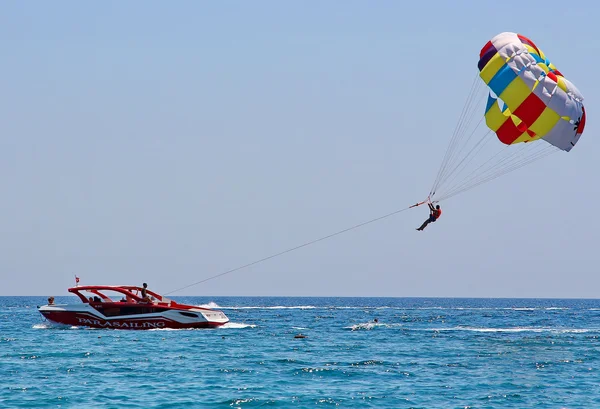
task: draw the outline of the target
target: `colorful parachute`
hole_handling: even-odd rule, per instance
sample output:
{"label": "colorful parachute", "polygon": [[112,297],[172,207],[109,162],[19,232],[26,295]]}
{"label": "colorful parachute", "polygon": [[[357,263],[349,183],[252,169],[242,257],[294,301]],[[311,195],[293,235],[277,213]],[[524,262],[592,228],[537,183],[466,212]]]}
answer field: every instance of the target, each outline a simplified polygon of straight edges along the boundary
{"label": "colorful parachute", "polygon": [[583,97],[576,87],[564,77],[533,42],[520,34],[506,32],[497,35],[481,49],[479,64],[480,76],[497,97],[504,101],[504,107],[500,106],[498,99],[490,94],[488,100],[485,116],[487,126],[494,131],[502,142],[508,145],[523,142],[529,142],[541,138],[562,150],[569,151],[575,146],[584,129],[585,123],[585,111],[582,103]]}
{"label": "colorful parachute", "polygon": [[[488,182],[556,152],[569,151],[575,146],[584,130],[586,118],[581,92],[546,58],[544,53],[528,38],[517,33],[505,32],[497,35],[485,44],[479,54],[478,72],[475,76],[473,83],[429,195],[430,199],[437,201],[444,200]],[[530,143],[541,139],[548,143],[540,142]]]}

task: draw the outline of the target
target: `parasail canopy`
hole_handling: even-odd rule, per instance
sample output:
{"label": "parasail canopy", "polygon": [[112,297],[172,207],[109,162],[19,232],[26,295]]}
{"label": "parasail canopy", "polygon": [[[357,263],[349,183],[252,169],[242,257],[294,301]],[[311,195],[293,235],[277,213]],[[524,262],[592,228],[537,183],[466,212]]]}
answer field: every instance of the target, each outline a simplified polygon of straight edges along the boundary
{"label": "parasail canopy", "polygon": [[[484,46],[480,53],[479,67],[481,78],[491,90],[486,107],[485,117],[487,126],[494,131],[500,140],[507,145],[536,140],[540,138],[564,151],[569,151],[574,147],[582,133],[585,125],[585,113],[583,105],[583,97],[577,88],[562,75],[539,48],[528,38],[519,34],[506,32],[497,35]],[[497,96],[504,102],[501,107]]]}
{"label": "parasail canopy", "polygon": [[503,32],[494,37],[486,43],[479,53],[478,72],[475,78],[429,195],[431,200],[439,202],[483,184],[556,152],[569,151],[577,144],[584,130],[586,119],[582,93],[564,76],[533,41],[519,33]]}

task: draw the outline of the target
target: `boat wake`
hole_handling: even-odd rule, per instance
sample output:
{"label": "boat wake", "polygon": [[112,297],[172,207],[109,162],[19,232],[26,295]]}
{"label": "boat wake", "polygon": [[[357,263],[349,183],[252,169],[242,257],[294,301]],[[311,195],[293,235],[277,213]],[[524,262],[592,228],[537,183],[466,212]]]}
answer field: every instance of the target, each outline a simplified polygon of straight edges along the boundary
{"label": "boat wake", "polygon": [[326,309],[331,309],[336,307],[319,307],[307,305],[305,306],[236,306],[216,307],[222,309],[232,309],[236,310],[251,309],[272,310],[287,309],[299,309],[303,310],[308,309],[315,309],[319,308]]}
{"label": "boat wake", "polygon": [[221,307],[216,303],[211,301],[205,304],[201,304],[197,306],[201,308],[214,309],[219,309],[223,308]]}
{"label": "boat wake", "polygon": [[[502,310],[519,312],[544,311],[558,311],[569,310],[572,308],[564,307],[444,307],[440,306],[424,307],[382,306],[342,306],[324,305],[318,306],[312,305],[280,306],[220,306],[212,301],[206,304],[199,305],[199,307],[217,309],[240,310],[253,310],[251,309],[266,310],[296,309],[303,310],[319,309],[326,310],[363,310],[367,311],[374,310],[381,310],[416,311],[426,311],[430,310],[445,311],[497,311]],[[600,308],[590,308],[589,311],[600,310]]]}
{"label": "boat wake", "polygon": [[251,328],[255,328],[258,326],[254,324],[235,323],[233,322],[229,322],[219,327],[221,329],[236,329]]}

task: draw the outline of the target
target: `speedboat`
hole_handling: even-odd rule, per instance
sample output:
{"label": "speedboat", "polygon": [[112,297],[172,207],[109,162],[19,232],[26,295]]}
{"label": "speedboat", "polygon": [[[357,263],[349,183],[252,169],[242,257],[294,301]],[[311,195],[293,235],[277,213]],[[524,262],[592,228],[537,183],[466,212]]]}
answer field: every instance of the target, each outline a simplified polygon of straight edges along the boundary
{"label": "speedboat", "polygon": [[[51,296],[48,304],[38,308],[39,312],[47,319],[52,322],[74,326],[84,326],[96,328],[131,329],[145,329],[168,328],[178,329],[187,328],[211,328],[218,327],[230,321],[222,311],[178,303],[146,288],[146,296],[142,296],[143,288],[135,286],[76,286],[67,290],[81,298],[82,304],[54,304]],[[116,300],[111,299],[106,293],[114,294],[121,299]]]}

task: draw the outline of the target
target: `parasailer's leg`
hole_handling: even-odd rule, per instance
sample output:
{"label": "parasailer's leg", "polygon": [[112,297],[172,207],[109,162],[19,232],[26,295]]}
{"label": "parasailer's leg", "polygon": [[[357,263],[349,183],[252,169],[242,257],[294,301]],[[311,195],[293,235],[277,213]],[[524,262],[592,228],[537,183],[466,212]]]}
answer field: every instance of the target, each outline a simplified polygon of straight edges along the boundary
{"label": "parasailer's leg", "polygon": [[416,230],[422,231],[429,223],[434,222],[437,220],[433,214],[430,214],[430,217],[418,228]]}
{"label": "parasailer's leg", "polygon": [[420,227],[415,230],[421,231],[424,230],[426,226],[430,223],[431,220],[429,219],[427,219]]}

